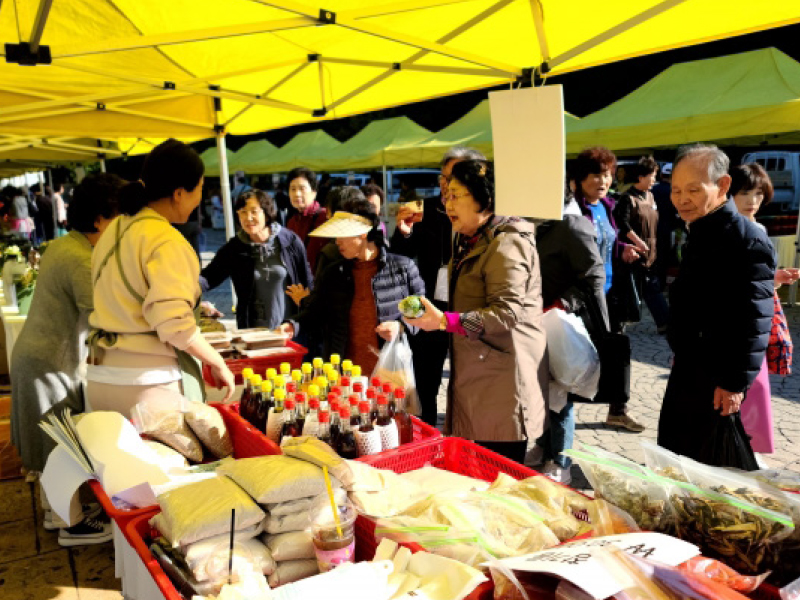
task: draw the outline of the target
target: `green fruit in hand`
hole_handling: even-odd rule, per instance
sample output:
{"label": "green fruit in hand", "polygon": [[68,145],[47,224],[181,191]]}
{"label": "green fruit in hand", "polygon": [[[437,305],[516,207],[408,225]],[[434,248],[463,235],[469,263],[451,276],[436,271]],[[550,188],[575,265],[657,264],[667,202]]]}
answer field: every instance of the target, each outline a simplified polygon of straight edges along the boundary
{"label": "green fruit in hand", "polygon": [[424,312],[424,308],[422,304],[420,296],[409,296],[401,301],[398,306],[401,313],[407,318],[419,318]]}

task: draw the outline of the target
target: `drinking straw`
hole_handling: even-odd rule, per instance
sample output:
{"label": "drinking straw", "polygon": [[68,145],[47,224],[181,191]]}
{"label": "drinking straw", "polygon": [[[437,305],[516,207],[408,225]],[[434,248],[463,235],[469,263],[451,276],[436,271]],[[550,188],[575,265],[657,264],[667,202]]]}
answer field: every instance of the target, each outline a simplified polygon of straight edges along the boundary
{"label": "drinking straw", "polygon": [[231,514],[231,525],[230,530],[229,549],[229,553],[228,569],[229,571],[228,582],[229,586],[232,582],[232,571],[233,555],[234,543],[235,521],[235,509],[232,509]]}
{"label": "drinking straw", "polygon": [[329,475],[327,466],[323,466],[323,472],[326,484],[328,494],[339,539],[343,539],[343,534],[340,521],[338,507],[337,507],[331,482]]}

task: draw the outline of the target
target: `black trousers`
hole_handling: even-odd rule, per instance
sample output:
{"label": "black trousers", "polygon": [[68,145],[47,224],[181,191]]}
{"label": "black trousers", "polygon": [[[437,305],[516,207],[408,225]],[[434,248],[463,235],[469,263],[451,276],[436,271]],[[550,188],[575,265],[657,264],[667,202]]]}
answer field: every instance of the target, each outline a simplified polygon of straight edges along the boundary
{"label": "black trousers", "polygon": [[[437,406],[437,398],[443,375],[443,370],[449,347],[449,334],[441,331],[420,331],[415,335],[409,336],[410,344],[412,349],[416,383],[418,393],[422,409],[421,420],[432,426],[436,426],[438,413]],[[439,305],[444,303],[434,302]],[[443,310],[442,306],[438,307]]]}
{"label": "black trousers", "polygon": [[527,440],[507,442],[484,441],[475,440],[476,444],[521,464],[524,463],[527,445]]}

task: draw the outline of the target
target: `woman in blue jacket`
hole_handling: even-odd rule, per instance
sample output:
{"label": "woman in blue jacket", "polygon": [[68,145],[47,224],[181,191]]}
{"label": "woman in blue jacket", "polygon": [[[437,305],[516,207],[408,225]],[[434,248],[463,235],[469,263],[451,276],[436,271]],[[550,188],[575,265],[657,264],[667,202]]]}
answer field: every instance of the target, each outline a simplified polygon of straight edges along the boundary
{"label": "woman in blue jacket", "polygon": [[269,195],[259,190],[250,190],[240,195],[235,204],[235,209],[241,225],[240,231],[219,250],[210,264],[202,270],[200,282],[203,292],[213,289],[230,277],[237,297],[236,318],[239,329],[258,327],[273,329],[295,312],[295,307],[290,298],[295,298],[295,290],[312,287],[313,279],[303,243],[297,235],[277,222],[275,203]]}

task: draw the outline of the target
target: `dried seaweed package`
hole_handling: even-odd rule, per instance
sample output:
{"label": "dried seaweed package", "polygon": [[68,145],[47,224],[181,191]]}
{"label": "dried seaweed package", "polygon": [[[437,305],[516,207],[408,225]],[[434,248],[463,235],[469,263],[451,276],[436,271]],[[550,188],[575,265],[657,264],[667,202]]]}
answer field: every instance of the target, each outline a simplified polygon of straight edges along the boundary
{"label": "dried seaweed package", "polygon": [[676,517],[676,536],[699,546],[705,556],[718,559],[744,575],[756,575],[777,563],[782,542],[793,533],[794,527],[791,517],[721,493],[706,491],[691,484],[660,478],[669,492],[670,501]]}
{"label": "dried seaweed package", "polygon": [[679,481],[687,482],[688,478],[684,471],[683,465],[687,459],[678,454],[672,452],[650,441],[642,441],[641,446],[644,452],[646,466],[655,473],[662,476]]}
{"label": "dried seaweed package", "polygon": [[628,513],[642,530],[668,533],[672,532],[674,519],[665,489],[649,470],[634,463],[622,464],[575,450],[569,450],[564,453],[577,461],[593,488],[597,498],[601,498]]}

